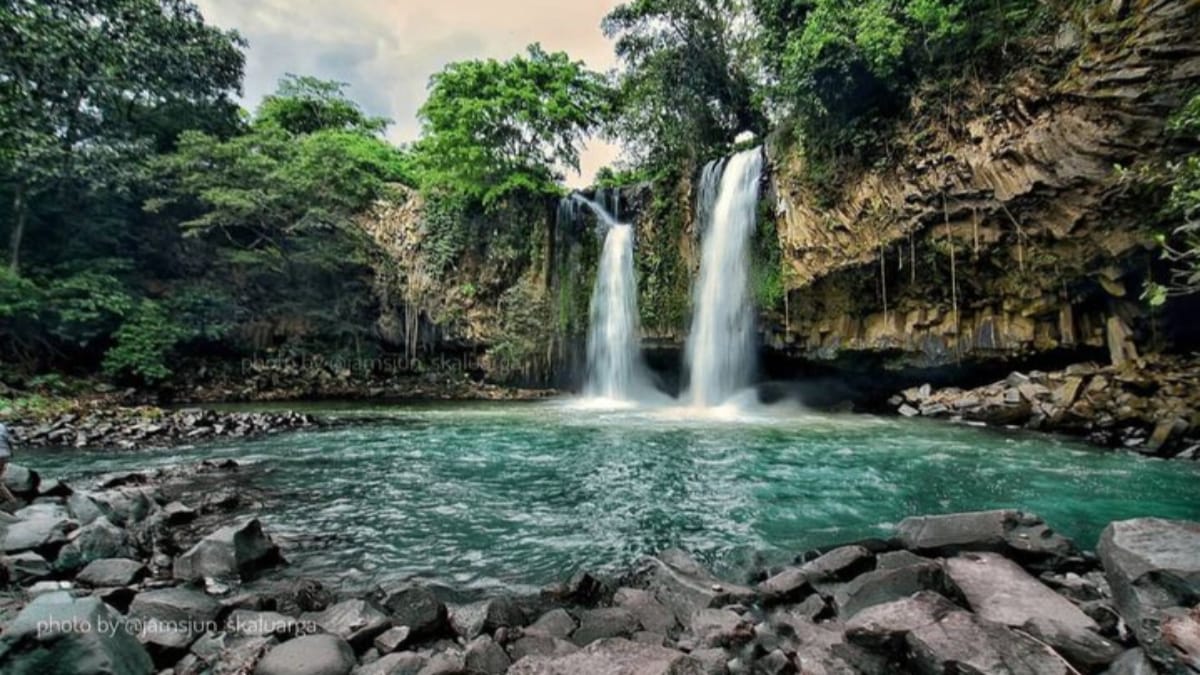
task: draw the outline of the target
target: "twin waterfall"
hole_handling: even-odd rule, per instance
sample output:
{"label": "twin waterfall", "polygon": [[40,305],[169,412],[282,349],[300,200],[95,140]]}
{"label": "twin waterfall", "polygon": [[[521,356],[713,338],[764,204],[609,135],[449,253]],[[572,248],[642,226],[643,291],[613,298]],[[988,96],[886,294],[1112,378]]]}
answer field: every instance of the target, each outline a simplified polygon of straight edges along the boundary
{"label": "twin waterfall", "polygon": [[[755,313],[750,286],[750,246],[755,229],[763,156],[759,147],[708,164],[701,173],[696,208],[702,239],[701,267],[694,289],[693,319],[686,347],[685,389],[680,399],[696,408],[718,407],[752,384],[756,360]],[[630,402],[637,401],[650,390],[638,343],[640,335],[633,259],[634,229],[613,219],[601,206],[576,194],[570,198],[593,209],[606,232],[590,306],[590,324],[587,345],[587,377],[583,392],[588,398]]]}

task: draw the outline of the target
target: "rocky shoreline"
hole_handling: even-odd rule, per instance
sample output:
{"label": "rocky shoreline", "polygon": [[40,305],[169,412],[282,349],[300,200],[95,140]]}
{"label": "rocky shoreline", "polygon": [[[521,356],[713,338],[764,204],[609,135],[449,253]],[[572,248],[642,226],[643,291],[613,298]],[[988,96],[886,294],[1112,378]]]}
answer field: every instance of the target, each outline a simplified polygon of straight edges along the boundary
{"label": "rocky shoreline", "polygon": [[1200,387],[1200,360],[1163,357],[1148,357],[1116,366],[1100,366],[1094,363],[1080,363],[1055,372],[1014,372],[1003,380],[972,389],[950,388],[934,389],[929,384],[904,390],[888,401],[900,415],[908,417],[931,417],[976,424],[1061,433],[1082,437],[1100,446],[1126,449],[1152,456],[1200,461]]}
{"label": "rocky shoreline", "polygon": [[252,490],[214,496],[211,486],[231,483],[241,468],[229,461],[103,477],[93,489],[79,490],[13,465],[5,482],[28,505],[0,519],[3,565],[10,590],[0,596],[0,672],[19,674],[54,673],[324,675],[598,675],[611,674],[663,675],[824,673],[1026,675],[1196,673],[1200,666],[1200,524],[1147,518],[1114,522],[1105,529],[1096,554],[1082,552],[1033,514],[1004,510],[907,518],[890,539],[865,541],[797,555],[793,563],[738,581],[718,579],[684,551],[668,550],[613,578],[581,572],[536,594],[495,597],[465,604],[446,603],[433,589],[411,582],[388,584],[347,596],[317,580],[262,573],[286,564],[272,536],[246,511],[253,508]]}

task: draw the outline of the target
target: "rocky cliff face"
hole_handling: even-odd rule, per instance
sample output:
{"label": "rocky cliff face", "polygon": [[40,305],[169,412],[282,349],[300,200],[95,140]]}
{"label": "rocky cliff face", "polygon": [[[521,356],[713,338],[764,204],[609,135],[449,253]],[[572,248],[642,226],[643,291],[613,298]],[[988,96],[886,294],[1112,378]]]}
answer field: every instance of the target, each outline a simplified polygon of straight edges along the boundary
{"label": "rocky cliff face", "polygon": [[858,171],[833,188],[805,181],[804,157],[776,146],[769,148],[774,168],[771,192],[789,292],[784,312],[767,317],[768,342],[777,350],[808,360],[850,362],[869,353],[898,366],[927,367],[1066,349],[1109,348],[1115,360],[1132,354],[1137,343],[1170,334],[1173,326],[1152,323],[1138,298],[1146,276],[1154,272],[1153,197],[1131,190],[1116,167],[1160,156],[1168,145],[1164,121],[1200,82],[1200,2],[1175,0],[1107,3],[1039,45],[1026,64],[992,87],[964,78],[964,89],[938,101],[928,92],[917,95],[886,167]]}

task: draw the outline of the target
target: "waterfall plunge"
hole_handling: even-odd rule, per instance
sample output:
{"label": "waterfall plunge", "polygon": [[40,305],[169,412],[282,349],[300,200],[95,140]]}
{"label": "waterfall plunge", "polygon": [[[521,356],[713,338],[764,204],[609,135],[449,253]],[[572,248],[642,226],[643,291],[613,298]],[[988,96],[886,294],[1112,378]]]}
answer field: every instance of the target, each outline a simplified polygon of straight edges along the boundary
{"label": "waterfall plunge", "polygon": [[697,204],[697,215],[703,234],[701,266],[694,293],[694,312],[686,353],[689,388],[686,398],[695,406],[708,407],[722,404],[751,383],[755,365],[754,308],[749,286],[750,266],[749,246],[756,224],[758,190],[762,167],[762,149],[756,148],[707,165],[702,173]]}
{"label": "waterfall plunge", "polygon": [[587,378],[583,393],[588,397],[616,401],[633,401],[644,393],[644,378],[639,348],[640,331],[638,322],[637,293],[633,263],[633,229],[630,225],[618,223],[598,204],[576,194],[573,198],[591,208],[607,230],[590,304],[590,317],[587,344]]}

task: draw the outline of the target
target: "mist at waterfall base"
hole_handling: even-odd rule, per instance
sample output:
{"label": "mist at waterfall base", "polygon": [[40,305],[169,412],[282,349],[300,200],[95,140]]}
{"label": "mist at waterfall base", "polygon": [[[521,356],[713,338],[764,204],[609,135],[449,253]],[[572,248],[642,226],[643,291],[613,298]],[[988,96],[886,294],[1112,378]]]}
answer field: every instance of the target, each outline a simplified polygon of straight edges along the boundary
{"label": "mist at waterfall base", "polygon": [[584,407],[665,407],[665,414],[719,417],[763,408],[752,385],[756,363],[755,309],[750,289],[750,247],[755,228],[763,155],[760,147],[706,164],[701,174],[698,189],[696,221],[702,233],[701,265],[693,291],[693,318],[686,344],[684,368],[685,387],[676,401],[654,388],[640,353],[636,279],[633,272],[634,234],[632,226],[620,223],[599,204],[578,194],[570,198],[593,210],[606,234],[591,301],[587,354],[587,375],[582,398],[572,404]]}

